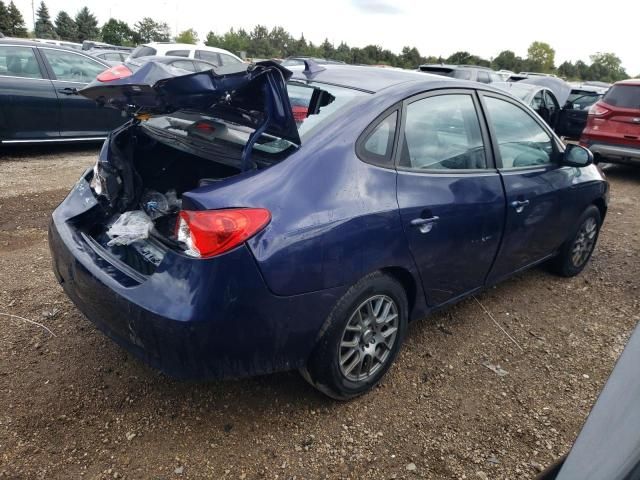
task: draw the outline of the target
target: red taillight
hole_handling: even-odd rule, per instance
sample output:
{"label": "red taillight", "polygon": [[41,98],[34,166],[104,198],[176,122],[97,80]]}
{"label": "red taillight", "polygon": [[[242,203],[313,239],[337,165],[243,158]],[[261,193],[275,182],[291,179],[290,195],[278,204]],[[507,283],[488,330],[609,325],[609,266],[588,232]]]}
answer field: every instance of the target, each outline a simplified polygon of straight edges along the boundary
{"label": "red taillight", "polygon": [[305,120],[308,116],[308,109],[307,107],[294,105],[293,107],[292,105],[292,111],[294,119],[297,122],[301,122]]}
{"label": "red taillight", "polygon": [[121,64],[113,67],[104,71],[97,76],[97,80],[103,82],[107,82],[128,77],[134,73],[125,65]]}
{"label": "red taillight", "polygon": [[597,117],[601,117],[607,115],[610,111],[610,110],[606,108],[601,104],[598,102],[591,106],[588,112],[588,115],[592,115]]}
{"label": "red taillight", "polygon": [[269,210],[258,208],[240,208],[232,209],[197,211],[180,211],[176,227],[178,241],[183,243],[187,248],[186,253],[191,256],[198,257],[211,257],[225,252],[239,245],[261,230],[269,223],[271,216]]}

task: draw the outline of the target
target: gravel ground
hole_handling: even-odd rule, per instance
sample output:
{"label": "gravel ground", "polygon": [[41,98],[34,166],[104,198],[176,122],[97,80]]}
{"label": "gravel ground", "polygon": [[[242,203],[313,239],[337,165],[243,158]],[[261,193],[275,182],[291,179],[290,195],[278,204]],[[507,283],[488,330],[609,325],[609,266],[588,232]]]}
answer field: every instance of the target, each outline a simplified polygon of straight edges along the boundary
{"label": "gravel ground", "polygon": [[[640,169],[616,166],[606,169],[613,188],[610,209],[593,261],[580,277],[564,280],[537,268],[477,296],[411,325],[409,336],[395,366],[372,393],[349,403],[334,403],[313,390],[294,372],[236,381],[193,383],[175,381],[145,367],[97,331],[66,298],[51,272],[46,233],[48,217],[84,169],[94,162],[96,147],[5,150],[0,158],[0,408],[0,478],[255,479],[388,478],[518,479],[533,478],[542,467],[567,452],[640,316],[638,294],[640,213],[637,208]],[[493,323],[482,307],[519,343],[521,350]],[[39,327],[8,315],[16,315],[44,324],[55,336]],[[498,365],[507,373],[500,376],[482,364]]]}

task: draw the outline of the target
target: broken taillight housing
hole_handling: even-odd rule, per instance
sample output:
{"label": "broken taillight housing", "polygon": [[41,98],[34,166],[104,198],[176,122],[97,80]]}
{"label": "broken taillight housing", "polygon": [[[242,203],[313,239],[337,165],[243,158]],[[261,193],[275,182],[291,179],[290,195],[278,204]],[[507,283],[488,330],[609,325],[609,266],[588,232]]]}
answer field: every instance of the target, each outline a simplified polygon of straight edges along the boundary
{"label": "broken taillight housing", "polygon": [[120,64],[106,70],[101,73],[96,77],[98,81],[105,82],[126,78],[132,75],[133,73],[126,65]]}
{"label": "broken taillight housing", "polygon": [[271,216],[268,210],[260,208],[235,208],[230,209],[195,211],[180,211],[176,226],[176,234],[177,240],[186,246],[185,254],[198,258],[211,257],[226,252],[239,245],[260,231],[269,223]]}

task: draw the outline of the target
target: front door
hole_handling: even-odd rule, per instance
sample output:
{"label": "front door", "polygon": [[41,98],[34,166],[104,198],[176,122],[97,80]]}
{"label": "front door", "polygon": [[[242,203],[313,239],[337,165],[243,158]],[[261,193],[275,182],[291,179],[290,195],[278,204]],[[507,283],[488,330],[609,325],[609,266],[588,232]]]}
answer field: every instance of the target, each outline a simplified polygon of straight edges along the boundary
{"label": "front door", "polygon": [[60,136],[72,138],[79,137],[102,137],[126,121],[118,110],[99,106],[95,101],[77,94],[77,90],[83,88],[107,67],[83,54],[41,46],[40,51],[50,66],[53,74],[52,79],[58,98],[60,117]]}
{"label": "front door", "polygon": [[570,218],[575,218],[574,207],[564,201],[572,184],[574,169],[560,166],[558,161],[561,154],[556,141],[542,123],[516,102],[501,96],[483,93],[482,97],[489,127],[493,137],[497,163],[505,188],[507,211],[503,242],[490,276],[489,282],[497,281],[513,272],[532,264],[554,253],[567,237],[572,226],[568,223]]}
{"label": "front door", "polygon": [[398,160],[397,195],[401,218],[410,249],[420,273],[429,306],[440,305],[482,286],[494,260],[502,233],[505,203],[501,178],[494,166],[485,129],[478,116],[479,106],[476,95],[472,90],[450,90],[414,97],[405,102]]}
{"label": "front door", "polygon": [[52,82],[45,77],[43,69],[38,60],[35,49],[29,46],[0,45],[0,141],[18,141],[32,139],[56,139],[59,134],[58,123],[57,98]]}

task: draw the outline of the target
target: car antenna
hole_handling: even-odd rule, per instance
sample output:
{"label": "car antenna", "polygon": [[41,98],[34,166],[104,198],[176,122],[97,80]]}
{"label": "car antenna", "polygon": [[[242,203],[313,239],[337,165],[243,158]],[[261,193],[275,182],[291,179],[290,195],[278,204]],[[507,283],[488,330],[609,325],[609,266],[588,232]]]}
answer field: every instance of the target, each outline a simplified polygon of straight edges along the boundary
{"label": "car antenna", "polygon": [[304,59],[305,68],[302,72],[306,75],[304,76],[310,77],[322,71],[326,70],[326,68],[319,65],[314,61],[310,59]]}

